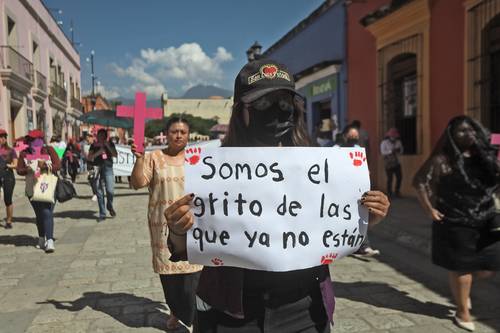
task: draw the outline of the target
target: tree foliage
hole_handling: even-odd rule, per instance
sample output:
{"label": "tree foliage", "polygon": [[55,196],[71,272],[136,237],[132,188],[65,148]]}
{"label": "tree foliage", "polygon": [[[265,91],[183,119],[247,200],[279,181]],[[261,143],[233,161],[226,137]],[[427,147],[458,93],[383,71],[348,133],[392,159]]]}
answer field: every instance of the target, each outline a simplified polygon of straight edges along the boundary
{"label": "tree foliage", "polygon": [[166,125],[168,121],[172,117],[181,117],[187,120],[190,125],[191,132],[195,132],[204,135],[210,135],[210,128],[217,124],[217,119],[206,119],[188,114],[173,114],[169,117],[166,117],[162,119],[157,119],[148,121],[146,125],[145,132],[145,136],[151,138],[158,135],[162,132],[166,133]]}

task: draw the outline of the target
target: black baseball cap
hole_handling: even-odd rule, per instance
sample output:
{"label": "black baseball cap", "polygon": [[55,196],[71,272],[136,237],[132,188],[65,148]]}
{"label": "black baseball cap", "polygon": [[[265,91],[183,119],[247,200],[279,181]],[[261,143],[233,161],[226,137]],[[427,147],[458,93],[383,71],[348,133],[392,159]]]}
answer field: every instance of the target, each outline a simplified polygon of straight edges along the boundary
{"label": "black baseball cap", "polygon": [[249,103],[271,92],[279,90],[288,90],[298,95],[295,89],[295,83],[292,75],[285,66],[273,60],[267,59],[259,59],[248,63],[243,67],[235,79],[234,96],[235,103],[241,101],[245,103]]}

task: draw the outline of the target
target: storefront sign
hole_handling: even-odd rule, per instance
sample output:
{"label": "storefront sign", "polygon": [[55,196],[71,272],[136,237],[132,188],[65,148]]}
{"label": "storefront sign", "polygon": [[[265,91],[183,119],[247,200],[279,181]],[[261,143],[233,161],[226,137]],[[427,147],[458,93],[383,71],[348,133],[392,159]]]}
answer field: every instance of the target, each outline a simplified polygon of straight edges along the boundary
{"label": "storefront sign", "polygon": [[311,84],[309,93],[312,97],[332,92],[336,91],[337,87],[337,75],[334,75],[324,80]]}

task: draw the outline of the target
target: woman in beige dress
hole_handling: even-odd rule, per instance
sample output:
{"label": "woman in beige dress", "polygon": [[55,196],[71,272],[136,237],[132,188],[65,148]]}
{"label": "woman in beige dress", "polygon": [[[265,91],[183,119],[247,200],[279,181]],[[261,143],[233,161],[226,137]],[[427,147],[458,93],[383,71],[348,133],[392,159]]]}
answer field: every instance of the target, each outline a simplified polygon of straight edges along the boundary
{"label": "woman in beige dress", "polygon": [[169,205],[184,195],[184,149],[187,144],[189,133],[189,125],[185,119],[177,118],[171,118],[166,125],[168,144],[166,149],[153,151],[144,154],[136,152],[136,147],[132,144],[132,150],[137,158],[131,177],[131,184],[136,189],[148,186],[149,192],[148,217],[148,224],[150,233],[152,252],[152,262],[154,271],[159,274],[167,303],[171,311],[171,315],[167,322],[167,329],[176,329],[179,325],[178,319],[188,326],[193,324],[196,311],[195,302],[195,295],[202,266],[190,264],[186,261],[174,262],[169,261],[171,254],[168,249],[167,244],[168,230],[164,212]]}

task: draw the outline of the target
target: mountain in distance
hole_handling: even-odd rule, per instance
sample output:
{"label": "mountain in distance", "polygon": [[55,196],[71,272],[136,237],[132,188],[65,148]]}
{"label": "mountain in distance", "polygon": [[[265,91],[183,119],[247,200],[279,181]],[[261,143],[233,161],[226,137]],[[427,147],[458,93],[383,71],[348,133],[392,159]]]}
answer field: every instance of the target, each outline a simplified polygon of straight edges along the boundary
{"label": "mountain in distance", "polygon": [[[169,96],[169,98],[176,99],[206,99],[213,96],[221,96],[224,98],[228,98],[232,96],[233,92],[229,90],[209,85],[198,85],[194,86],[186,91],[183,96],[179,97],[175,96]],[[108,99],[109,103],[121,102],[121,105],[134,105],[135,102],[133,97],[125,97],[121,96],[116,98]],[[160,98],[152,99],[148,98],[147,102],[147,106],[150,107],[160,108],[162,106]]]}
{"label": "mountain in distance", "polygon": [[182,97],[179,98],[186,99],[206,99],[212,96],[221,96],[225,98],[229,98],[233,95],[233,91],[210,85],[201,85],[201,84],[192,87],[186,91]]}
{"label": "mountain in distance", "polygon": [[[132,105],[136,104],[134,98],[122,97],[119,97],[107,100],[111,103],[117,102],[121,102],[121,105]],[[148,99],[146,105],[147,103],[147,107],[154,108],[160,108],[162,107],[160,98],[156,99]]]}

